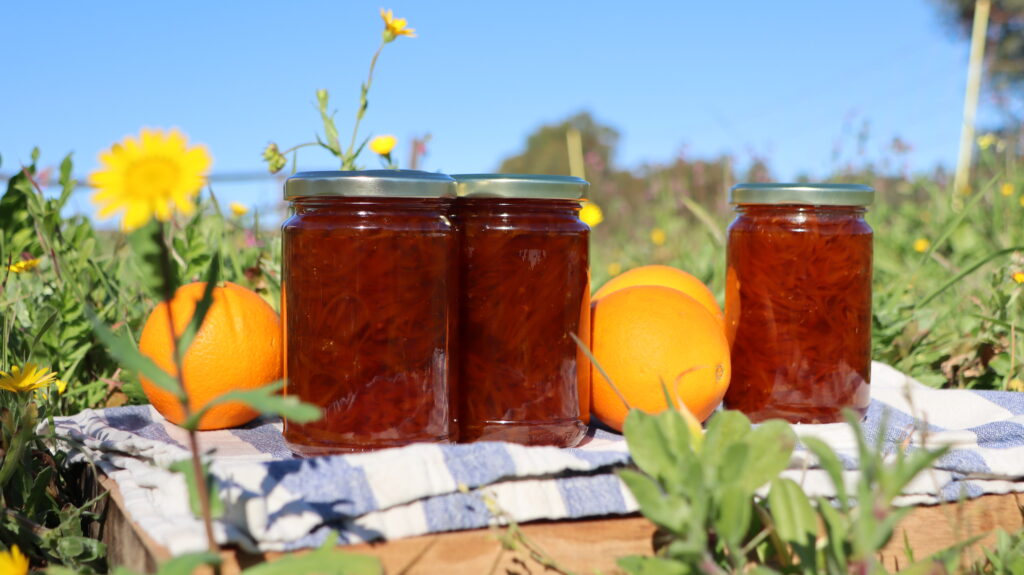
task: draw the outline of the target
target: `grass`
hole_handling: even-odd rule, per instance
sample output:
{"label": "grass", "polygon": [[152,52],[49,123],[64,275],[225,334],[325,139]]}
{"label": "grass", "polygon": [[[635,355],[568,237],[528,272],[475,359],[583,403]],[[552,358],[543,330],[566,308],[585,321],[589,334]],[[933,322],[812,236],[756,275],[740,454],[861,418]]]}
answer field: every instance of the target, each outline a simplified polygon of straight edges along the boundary
{"label": "grass", "polygon": [[[932,386],[986,389],[1022,389],[1021,294],[1024,283],[1024,182],[1016,159],[997,158],[985,151],[971,194],[955,196],[947,183],[927,178],[904,179],[880,178],[871,173],[845,174],[839,180],[873,183],[880,193],[867,218],[875,231],[873,358],[887,362]],[[0,392],[3,458],[14,459],[18,421],[39,421],[88,409],[143,401],[135,374],[121,368],[98,342],[87,319],[90,311],[120,334],[136,339],[154,301],[147,295],[154,280],[148,252],[119,233],[97,231],[87,218],[60,216],[74,186],[70,157],[61,166],[59,195],[43,197],[34,179],[37,155],[23,172],[10,181],[0,205],[0,305],[5,311],[0,328],[0,370],[31,361],[50,367],[69,383],[66,393],[39,400],[37,413],[22,410],[13,394]],[[593,199],[604,208],[605,219],[592,233],[592,279],[595,290],[617,271],[658,262],[686,269],[707,283],[722,301],[725,263],[724,232],[732,216],[722,197],[697,203],[685,180],[664,175],[651,177],[642,193],[618,194],[614,182],[595,182]],[[0,474],[0,494],[5,505],[0,518],[0,542],[19,545],[37,563],[61,564],[86,572],[105,569],[103,545],[85,536],[93,508],[68,486],[76,484],[75,473],[40,459],[46,450],[42,437],[35,437],[16,453],[30,474]],[[239,217],[224,215],[213,191],[206,194],[195,215],[172,223],[174,272],[182,282],[199,280],[215,253],[221,257],[223,278],[256,290],[278,309],[281,255],[277,221],[263,221],[258,213]],[[38,268],[21,273],[6,271],[8,265],[29,258],[41,258]],[[41,480],[53,489],[43,492],[32,486]]]}
{"label": "grass", "polygon": [[[1013,275],[1024,270],[1024,204],[1024,180],[1017,178],[1016,162],[997,170],[987,170],[968,197],[951,193],[951,187],[928,179],[875,181],[873,174],[845,175],[837,180],[876,184],[878,195],[866,218],[875,231],[873,358],[890,364],[932,386],[989,389],[1018,388],[1021,377],[1021,339],[1016,334],[1024,309],[1020,294],[1024,286]],[[593,230],[592,281],[596,288],[620,270],[644,264],[666,264],[685,269],[707,283],[723,303],[725,262],[724,233],[732,216],[721,189],[721,201],[709,206],[694,203],[686,194],[686,183],[663,178],[651,181],[644,197],[624,197],[595,185],[595,200],[603,209],[606,219]],[[666,240],[661,246],[651,240],[655,229],[663,230]]]}

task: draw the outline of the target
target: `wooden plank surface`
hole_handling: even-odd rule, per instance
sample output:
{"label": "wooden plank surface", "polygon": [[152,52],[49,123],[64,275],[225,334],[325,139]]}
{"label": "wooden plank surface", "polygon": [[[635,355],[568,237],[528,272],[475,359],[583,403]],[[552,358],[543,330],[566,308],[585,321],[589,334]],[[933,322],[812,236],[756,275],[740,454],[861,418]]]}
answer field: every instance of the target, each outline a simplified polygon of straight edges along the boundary
{"label": "wooden plank surface", "polygon": [[[997,527],[1011,532],[1024,528],[1024,494],[985,495],[965,502],[915,508],[897,528],[894,538],[880,554],[887,567],[893,569],[909,564],[904,550],[907,543],[918,559],[974,536],[984,536],[964,554],[964,562],[981,557],[983,546],[992,546]],[[476,575],[489,573],[497,562],[494,573],[520,575],[545,573],[545,567],[524,550],[504,551],[493,529],[427,535],[388,542],[348,546],[346,550],[380,557],[387,574],[423,575],[440,573]],[[653,525],[641,516],[631,516],[567,522],[539,522],[520,526],[524,535],[563,568],[578,573],[618,573],[615,560],[623,555],[652,555]],[[107,545],[111,567],[122,566],[145,572],[153,572],[157,563],[169,558],[169,553],[130,521],[116,483],[105,477],[100,477],[100,487],[110,492],[105,517],[103,539]],[[278,553],[249,555],[232,548],[222,549],[223,575],[236,575],[247,566],[281,557]]]}

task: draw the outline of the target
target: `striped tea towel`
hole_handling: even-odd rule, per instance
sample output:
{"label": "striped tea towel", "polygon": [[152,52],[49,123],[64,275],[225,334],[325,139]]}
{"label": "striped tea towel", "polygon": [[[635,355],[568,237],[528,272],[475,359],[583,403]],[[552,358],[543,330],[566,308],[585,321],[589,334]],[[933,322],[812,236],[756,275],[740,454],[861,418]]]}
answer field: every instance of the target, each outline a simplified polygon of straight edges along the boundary
{"label": "striped tea towel", "polygon": [[[613,471],[631,462],[622,436],[594,428],[580,447],[564,449],[487,442],[464,445],[420,444],[368,453],[305,459],[294,459],[282,440],[279,422],[260,420],[243,428],[199,433],[202,452],[213,452],[211,469],[219,482],[227,513],[215,525],[217,541],[253,551],[283,551],[318,545],[334,529],[349,543],[482,527],[497,522],[483,499],[490,498],[515,521],[570,519],[635,513],[637,504]],[[870,442],[881,435],[889,452],[913,446],[951,445],[952,451],[907,489],[900,504],[927,504],[990,493],[1024,492],[1024,393],[932,390],[887,365],[874,363],[872,373],[872,402],[864,426]],[[186,433],[165,420],[149,406],[90,410],[56,421],[57,433],[72,439],[77,460],[92,460],[118,484],[131,519],[173,555],[206,548],[202,525],[190,515],[183,477],[166,470],[170,463],[188,457]],[[848,481],[856,481],[856,443],[847,424],[795,425],[798,434],[819,436],[840,452]],[[831,483],[806,452],[798,449],[787,474],[813,495],[832,495]]]}

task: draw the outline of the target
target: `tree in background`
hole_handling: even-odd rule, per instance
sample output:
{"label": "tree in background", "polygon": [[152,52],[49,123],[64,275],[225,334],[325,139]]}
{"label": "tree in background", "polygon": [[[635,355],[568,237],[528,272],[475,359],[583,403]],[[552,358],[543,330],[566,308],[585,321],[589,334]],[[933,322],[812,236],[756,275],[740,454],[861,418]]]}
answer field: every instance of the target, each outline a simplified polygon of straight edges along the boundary
{"label": "tree in background", "polygon": [[589,112],[583,111],[559,123],[541,126],[527,138],[526,149],[521,153],[506,159],[500,164],[499,172],[508,173],[527,173],[551,175],[571,175],[565,134],[573,127],[580,132],[585,155],[587,179],[597,179],[611,171],[613,154],[619,138],[619,132],[611,127],[598,123]]}
{"label": "tree in background", "polygon": [[[1024,85],[1024,0],[992,0],[985,49],[985,70],[991,81],[990,85],[1002,109],[1009,113],[1013,112],[1010,108],[1014,95],[1019,94]],[[970,39],[976,3],[975,0],[932,0],[960,37]]]}

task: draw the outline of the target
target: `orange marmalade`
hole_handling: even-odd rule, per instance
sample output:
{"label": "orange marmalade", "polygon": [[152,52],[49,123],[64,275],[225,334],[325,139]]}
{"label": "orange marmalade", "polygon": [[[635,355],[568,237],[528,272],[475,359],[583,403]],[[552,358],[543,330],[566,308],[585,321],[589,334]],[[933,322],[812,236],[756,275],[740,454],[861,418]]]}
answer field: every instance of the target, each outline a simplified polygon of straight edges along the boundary
{"label": "orange marmalade", "polygon": [[736,205],[737,216],[728,229],[726,305],[727,326],[732,344],[732,379],[725,398],[726,407],[743,411],[754,421],[779,417],[797,423],[821,423],[841,421],[844,406],[865,414],[870,399],[872,230],[863,217],[874,193],[870,187],[839,184],[739,184],[730,191],[730,202]]}
{"label": "orange marmalade", "polygon": [[449,442],[455,440],[453,391],[455,367],[451,359],[457,309],[456,294],[458,245],[455,231],[449,219],[455,184],[448,176],[415,171],[381,170],[358,172],[310,172],[297,174],[286,181],[286,197],[291,203],[292,216],[283,224],[283,291],[282,314],[285,326],[287,393],[323,408],[323,419],[305,425],[284,420],[284,436],[291,449],[301,455],[371,450],[417,442]]}
{"label": "orange marmalade", "polygon": [[578,219],[581,198],[589,184],[579,178],[498,174],[454,175],[459,187],[455,215],[461,241],[460,311],[458,356],[460,365],[459,420],[462,441],[500,440],[532,445],[574,446],[583,438],[589,413],[589,364],[573,337],[589,342],[589,227]]}

